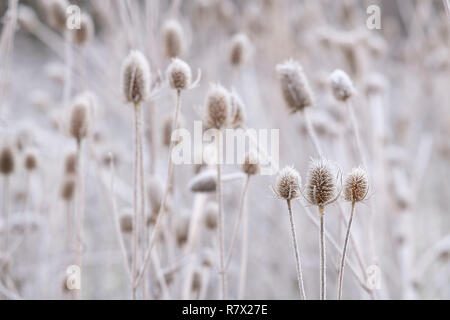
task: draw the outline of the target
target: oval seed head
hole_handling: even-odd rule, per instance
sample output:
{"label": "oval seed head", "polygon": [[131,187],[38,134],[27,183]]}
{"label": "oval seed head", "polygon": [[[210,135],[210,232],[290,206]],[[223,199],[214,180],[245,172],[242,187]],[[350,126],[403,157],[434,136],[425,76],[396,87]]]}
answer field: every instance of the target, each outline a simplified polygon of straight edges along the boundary
{"label": "oval seed head", "polygon": [[66,27],[66,19],[67,21],[66,11],[70,3],[66,0],[51,0],[49,4],[48,5],[48,11],[49,15],[50,23],[54,28],[62,32]]}
{"label": "oval seed head", "polygon": [[207,203],[204,214],[204,221],[206,228],[210,230],[214,230],[217,228],[218,224],[218,206],[217,202],[212,201]]}
{"label": "oval seed head", "polygon": [[121,215],[120,220],[120,228],[122,233],[130,234],[133,230],[133,217],[132,213],[127,210]]}
{"label": "oval seed head", "polygon": [[230,120],[232,128],[240,128],[244,125],[246,118],[245,112],[245,108],[244,104],[242,100],[235,90],[232,90],[230,97],[231,109],[231,116],[230,114],[231,120]]}
{"label": "oval seed head", "polygon": [[260,170],[260,166],[258,156],[256,152],[250,151],[245,157],[244,163],[242,167],[243,172],[250,176],[251,175],[256,175],[258,174]]}
{"label": "oval seed head", "polygon": [[231,104],[229,92],[225,88],[220,85],[211,85],[207,95],[206,102],[206,126],[209,128],[214,128],[219,130],[224,128],[228,126],[230,119]]}
{"label": "oval seed head", "polygon": [[184,47],[184,36],[182,26],[177,20],[171,19],[166,21],[163,25],[162,30],[162,36],[164,44],[165,52],[166,56],[170,58],[174,58],[179,57],[182,55]]}
{"label": "oval seed head", "polygon": [[77,170],[77,157],[75,153],[73,152],[71,152],[66,155],[64,163],[64,172],[67,174],[76,174]]}
{"label": "oval seed head", "polygon": [[81,15],[80,22],[80,28],[78,29],[74,29],[73,32],[73,40],[77,45],[82,46],[88,42],[93,38],[95,32],[95,28],[91,16],[85,13],[84,13]]}
{"label": "oval seed head", "polygon": [[337,190],[336,189],[336,181],[334,172],[330,164],[327,160],[324,159],[320,160],[312,160],[310,164],[307,176],[306,189],[306,197],[309,202],[314,205],[320,206],[324,206],[328,204],[335,198]]}
{"label": "oval seed head", "polygon": [[191,179],[189,183],[189,189],[193,192],[198,192],[202,193],[215,192],[216,190],[217,175],[215,171],[210,169],[202,171]]}
{"label": "oval seed head", "polygon": [[86,137],[89,132],[90,126],[90,120],[89,101],[82,96],[80,96],[75,102],[73,106],[71,111],[69,129],[70,135],[78,141],[80,141]]}
{"label": "oval seed head", "polygon": [[149,177],[148,186],[149,203],[151,208],[152,216],[157,214],[160,208],[163,196],[163,187],[161,182],[157,177],[153,176]]}
{"label": "oval seed head", "polygon": [[237,33],[239,34],[234,35],[231,40],[230,51],[230,55],[229,57],[231,65],[235,67],[238,67],[245,63],[246,59],[247,60],[249,48],[249,42],[248,38],[245,34],[241,33]]}
{"label": "oval seed head", "polygon": [[191,85],[192,78],[192,74],[191,69],[187,63],[180,59],[174,58],[170,64],[167,69],[167,77],[169,81],[169,84],[172,89],[179,90],[184,90],[188,89]]}
{"label": "oval seed head", "polygon": [[276,181],[275,186],[272,187],[274,192],[280,199],[291,200],[298,198],[300,194],[300,187],[301,179],[299,173],[293,167],[287,166],[281,170],[278,174]]}
{"label": "oval seed head", "polygon": [[33,149],[28,149],[25,151],[24,162],[24,166],[27,171],[34,171],[38,166],[38,161],[37,152]]}
{"label": "oval seed head", "polygon": [[202,274],[200,270],[198,269],[197,269],[193,272],[192,279],[192,291],[196,292],[201,290],[202,285]]}
{"label": "oval seed head", "polygon": [[3,175],[7,176],[13,173],[15,166],[14,152],[12,148],[9,145],[5,145],[1,148],[0,153],[0,173]]}
{"label": "oval seed head", "polygon": [[150,89],[151,85],[150,80],[151,79],[150,68],[147,60],[143,54],[140,51],[132,50],[122,64],[122,87],[125,100],[130,103],[139,104],[149,96]]}
{"label": "oval seed head", "polygon": [[184,217],[181,217],[177,224],[176,229],[176,240],[179,247],[181,247],[186,244],[187,240],[188,240],[189,228],[189,220],[186,216],[182,216]]}
{"label": "oval seed head", "polygon": [[330,75],[329,80],[330,85],[334,96],[336,100],[345,102],[355,93],[355,89],[353,85],[352,81],[348,75],[343,70],[337,69]]}
{"label": "oval seed head", "polygon": [[360,168],[354,168],[351,172],[347,177],[345,182],[344,193],[345,199],[346,201],[355,202],[363,201],[368,193],[368,178],[367,173],[364,169]]}
{"label": "oval seed head", "polygon": [[281,87],[283,95],[288,107],[292,113],[303,110],[305,108],[314,105],[314,99],[313,94],[306,77],[301,66],[298,62],[291,59],[281,64],[277,65],[276,69],[280,77],[281,83]]}
{"label": "oval seed head", "polygon": [[64,180],[61,189],[61,196],[64,201],[69,202],[74,198],[75,191],[76,179],[75,175],[71,174],[64,176]]}

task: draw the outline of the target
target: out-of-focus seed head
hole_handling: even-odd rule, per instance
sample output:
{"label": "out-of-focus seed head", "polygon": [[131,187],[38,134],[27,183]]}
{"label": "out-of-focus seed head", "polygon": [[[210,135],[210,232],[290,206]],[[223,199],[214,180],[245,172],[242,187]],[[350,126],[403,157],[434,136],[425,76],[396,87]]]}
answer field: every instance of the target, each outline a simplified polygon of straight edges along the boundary
{"label": "out-of-focus seed head", "polygon": [[38,166],[38,158],[37,151],[31,148],[27,148],[29,149],[26,149],[24,157],[24,166],[27,171],[34,171]]}
{"label": "out-of-focus seed head", "polygon": [[120,217],[120,228],[122,233],[129,234],[133,231],[133,217],[132,213],[128,210],[127,209]]}
{"label": "out-of-focus seed head", "polygon": [[222,85],[212,84],[208,92],[205,105],[206,107],[206,126],[209,128],[214,128],[219,130],[224,128],[228,126],[230,119],[231,103],[230,94]]}
{"label": "out-of-focus seed head", "polygon": [[206,228],[210,230],[214,230],[217,228],[218,224],[218,206],[217,202],[212,201],[207,203],[204,214],[204,221]]}
{"label": "out-of-focus seed head", "polygon": [[332,90],[334,96],[336,100],[345,102],[355,93],[355,89],[352,81],[348,75],[343,70],[337,69],[330,75],[329,80],[330,86]]}
{"label": "out-of-focus seed head", "polygon": [[215,258],[214,254],[211,249],[207,249],[202,255],[202,266],[206,267],[207,268],[211,268],[214,264]]}
{"label": "out-of-focus seed head", "polygon": [[199,192],[204,193],[215,192],[216,190],[217,179],[217,175],[215,171],[209,169],[207,170],[202,171],[191,179],[189,183],[189,189],[193,192]]}
{"label": "out-of-focus seed head", "polygon": [[189,229],[189,221],[188,217],[184,216],[182,216],[178,221],[176,228],[176,240],[179,247],[181,247],[185,245],[188,239]]}
{"label": "out-of-focus seed head", "polygon": [[66,155],[64,163],[64,172],[67,174],[76,174],[77,170],[77,157],[75,153],[73,152],[71,152]]}
{"label": "out-of-focus seed head", "polygon": [[69,131],[70,135],[78,141],[80,141],[88,135],[90,129],[91,121],[91,114],[89,108],[89,101],[83,96],[79,96],[72,107],[70,118]]}
{"label": "out-of-focus seed head", "polygon": [[309,202],[313,205],[324,206],[330,203],[335,199],[337,192],[337,186],[335,174],[334,170],[330,163],[324,159],[319,160],[311,160],[309,168],[307,175],[306,190],[306,197]]}
{"label": "out-of-focus seed head", "polygon": [[354,168],[351,172],[347,177],[345,181],[344,192],[345,200],[352,202],[358,202],[362,201],[366,198],[368,191],[368,184],[369,186],[367,173],[364,169],[360,168]]}
{"label": "out-of-focus seed head", "polygon": [[287,166],[280,171],[277,176],[275,184],[272,188],[276,196],[281,199],[288,200],[292,200],[298,198],[300,195],[300,187],[301,179],[299,174],[292,166]]}
{"label": "out-of-focus seed head", "polygon": [[[163,119],[163,128],[162,141],[164,146],[169,147],[171,142],[173,129],[172,130],[173,120],[173,116],[174,115],[170,114]],[[184,119],[180,114],[178,121],[178,128],[182,128],[184,125]],[[175,145],[179,144],[182,140],[182,136],[176,135],[174,138],[174,143]]]}
{"label": "out-of-focus seed head", "polygon": [[202,286],[202,273],[200,269],[195,269],[192,276],[192,291],[197,292],[201,290]]}
{"label": "out-of-focus seed head", "polygon": [[94,24],[89,14],[83,13],[80,18],[80,28],[78,29],[74,29],[72,34],[74,43],[75,43],[80,46],[83,46],[93,38],[95,33],[95,29]]}
{"label": "out-of-focus seed head", "polygon": [[138,104],[145,100],[149,96],[151,84],[151,77],[150,68],[147,60],[143,54],[140,51],[132,50],[122,64],[122,87],[125,100],[130,103]]}
{"label": "out-of-focus seed head", "polygon": [[66,0],[51,0],[48,4],[47,10],[49,15],[50,23],[53,27],[54,28],[61,32],[66,28],[66,22],[67,18],[66,11],[70,3]]}
{"label": "out-of-focus seed head", "polygon": [[248,57],[249,53],[248,54],[250,43],[248,37],[243,33],[239,33],[234,35],[231,39],[230,44],[230,52],[229,57],[231,65],[235,67],[238,67],[244,64]]}
{"label": "out-of-focus seed head", "polygon": [[148,184],[148,188],[149,202],[152,214],[157,214],[160,208],[163,196],[163,187],[161,182],[157,177],[153,176],[152,175],[149,179]]}
{"label": "out-of-focus seed head", "polygon": [[72,174],[68,174],[70,175],[65,175],[61,189],[61,196],[64,201],[69,202],[74,198],[76,182],[76,176]]}
{"label": "out-of-focus seed head", "polygon": [[245,111],[245,106],[242,100],[235,90],[232,90],[230,97],[231,109],[231,113],[230,117],[231,127],[235,128],[239,128],[243,126],[245,123],[246,118]]}
{"label": "out-of-focus seed head", "polygon": [[13,148],[7,144],[4,144],[0,150],[0,173],[5,176],[7,176],[13,173],[15,168],[15,158]]}
{"label": "out-of-focus seed head", "polygon": [[258,155],[255,151],[250,151],[245,157],[244,164],[243,162],[242,168],[243,172],[250,176],[251,175],[255,175],[259,174],[260,170],[260,166],[259,162]]}
{"label": "out-of-focus seed head", "polygon": [[301,66],[298,62],[291,59],[281,64],[277,65],[276,69],[280,77],[282,93],[289,109],[294,113],[295,112],[305,110],[303,109],[314,105],[314,99],[312,91]]}
{"label": "out-of-focus seed head", "polygon": [[191,69],[187,63],[180,59],[174,58],[170,64],[167,69],[167,77],[171,88],[177,90],[184,90],[188,89],[191,85],[192,79],[192,74]]}
{"label": "out-of-focus seed head", "polygon": [[164,22],[161,33],[162,33],[162,37],[164,45],[165,53],[167,57],[172,58],[180,57],[183,53],[184,47],[184,35],[182,27],[180,23],[177,20],[171,19]]}

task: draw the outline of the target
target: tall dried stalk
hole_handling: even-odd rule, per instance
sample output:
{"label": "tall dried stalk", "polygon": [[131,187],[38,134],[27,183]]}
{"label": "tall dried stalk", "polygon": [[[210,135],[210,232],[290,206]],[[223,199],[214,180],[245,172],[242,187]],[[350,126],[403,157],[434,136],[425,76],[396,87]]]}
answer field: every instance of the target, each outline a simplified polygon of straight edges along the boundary
{"label": "tall dried stalk", "polygon": [[340,267],[339,273],[338,288],[338,299],[341,300],[342,298],[343,274],[344,275],[345,260],[347,247],[350,234],[351,224],[352,224],[355,208],[355,202],[353,201],[351,205],[351,213],[346,233],[343,250]]}
{"label": "tall dried stalk", "polygon": [[[84,204],[84,192],[83,177],[82,148],[82,141],[77,139],[77,149],[76,153],[77,161],[77,195],[77,230],[76,253],[76,262],[81,271],[81,275],[83,270],[82,265],[82,252],[83,226]],[[76,298],[79,299],[81,298],[81,286],[80,290],[76,290]]]}
{"label": "tall dried stalk", "polygon": [[227,296],[227,284],[225,264],[224,234],[224,227],[223,206],[222,183],[221,162],[222,146],[218,137],[216,137],[217,155],[217,190],[216,194],[218,206],[218,224],[219,238],[220,260],[220,270],[222,286],[222,299],[225,300]]}
{"label": "tall dried stalk", "polygon": [[321,287],[320,294],[321,300],[326,300],[326,258],[325,237],[324,212],[324,208],[323,205],[318,207],[319,212],[320,224],[320,257],[321,277],[320,275],[321,283]]}

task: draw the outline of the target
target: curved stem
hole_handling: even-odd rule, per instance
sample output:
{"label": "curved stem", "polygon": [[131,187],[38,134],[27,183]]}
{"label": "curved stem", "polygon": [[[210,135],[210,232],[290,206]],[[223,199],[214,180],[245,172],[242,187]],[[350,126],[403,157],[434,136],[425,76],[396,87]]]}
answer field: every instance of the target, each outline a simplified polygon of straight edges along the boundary
{"label": "curved stem", "polygon": [[320,256],[321,278],[321,288],[320,292],[321,300],[326,300],[326,257],[325,240],[324,211],[324,207],[320,206],[317,208],[319,209],[320,223]]}
{"label": "curved stem", "polygon": [[345,259],[348,242],[349,238],[351,225],[353,220],[355,206],[355,202],[352,202],[351,209],[351,214],[346,234],[343,250],[340,268],[339,274],[338,291],[338,299],[341,300],[342,298],[342,292],[343,278],[345,263]]}
{"label": "curved stem", "polygon": [[306,296],[304,286],[302,271],[298,245],[297,243],[297,239],[296,235],[295,228],[291,206],[291,201],[287,199],[288,210],[289,214],[291,231],[293,242],[295,256],[297,264],[296,264],[298,283],[299,287],[300,295],[303,300],[306,300]]}
{"label": "curved stem", "polygon": [[246,203],[244,206],[243,219],[243,233],[242,237],[241,266],[240,279],[238,299],[240,300],[244,299],[246,284],[248,254],[248,209]]}
{"label": "curved stem", "polygon": [[218,205],[218,227],[219,237],[220,259],[220,269],[222,284],[222,299],[225,300],[226,298],[227,289],[225,264],[224,241],[224,228],[223,205],[222,187],[221,170],[221,147],[220,140],[216,137],[217,153],[217,191],[216,193]]}

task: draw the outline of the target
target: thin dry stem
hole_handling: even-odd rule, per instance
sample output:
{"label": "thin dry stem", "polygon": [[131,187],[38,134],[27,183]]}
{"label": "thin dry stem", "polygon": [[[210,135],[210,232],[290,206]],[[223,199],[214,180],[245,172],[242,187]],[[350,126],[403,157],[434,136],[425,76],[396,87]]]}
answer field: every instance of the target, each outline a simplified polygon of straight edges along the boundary
{"label": "thin dry stem", "polygon": [[339,274],[338,291],[338,299],[341,300],[342,298],[343,274],[344,275],[345,260],[346,252],[349,238],[351,226],[353,219],[355,207],[355,202],[353,201],[351,205],[351,213],[346,234],[343,250],[340,268]]}
{"label": "thin dry stem", "polygon": [[220,259],[220,269],[222,284],[222,300],[226,299],[227,288],[226,273],[225,267],[224,232],[224,224],[223,207],[222,184],[220,156],[221,152],[221,145],[219,139],[216,140],[217,150],[217,191],[216,193],[218,205],[218,227],[219,237]]}
{"label": "thin dry stem", "polygon": [[316,134],[307,110],[303,109],[305,110],[300,111],[303,116],[305,122],[308,135],[309,135],[314,147],[320,158],[322,158],[323,153],[319,143],[319,141]]}
{"label": "thin dry stem", "polygon": [[326,300],[326,258],[325,237],[324,212],[324,207],[320,206],[318,206],[319,215],[320,219],[320,259],[321,275],[320,280],[321,278],[321,283],[320,294],[321,300]]}

